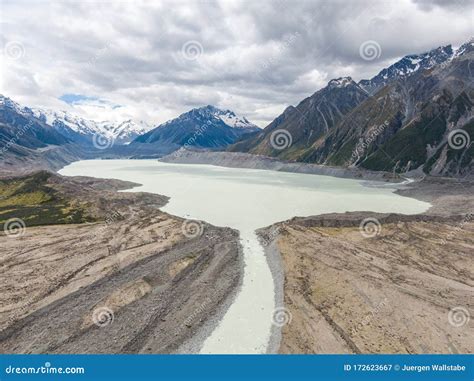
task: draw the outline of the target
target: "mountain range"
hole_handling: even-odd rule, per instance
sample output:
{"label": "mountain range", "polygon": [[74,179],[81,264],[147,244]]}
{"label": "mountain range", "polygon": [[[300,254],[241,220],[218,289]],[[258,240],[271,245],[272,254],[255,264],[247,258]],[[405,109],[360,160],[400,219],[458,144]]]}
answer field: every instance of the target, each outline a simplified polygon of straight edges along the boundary
{"label": "mountain range", "polygon": [[0,95],[0,169],[10,172],[15,171],[20,167],[37,168],[58,168],[70,161],[99,157],[106,158],[154,158],[168,154],[183,146],[188,146],[205,149],[222,149],[246,135],[261,129],[243,117],[237,116],[233,111],[220,109],[210,105],[194,109],[154,128],[147,123],[128,120],[120,122],[94,121],[80,117],[69,112],[27,107],[21,105],[7,97]]}
{"label": "mountain range", "polygon": [[426,53],[404,57],[372,78],[356,83],[349,77],[332,80],[323,88],[293,107],[289,107],[279,116],[259,133],[230,146],[228,150],[277,157],[281,159],[339,166],[356,166],[372,170],[403,172],[418,170],[431,175],[462,176],[472,174],[473,147],[471,142],[474,137],[473,89],[474,71],[474,44],[472,40],[455,50],[450,46],[438,48]]}
{"label": "mountain range", "polygon": [[35,118],[52,128],[72,142],[77,143],[92,143],[92,139],[94,135],[101,135],[113,138],[116,144],[127,144],[138,136],[153,128],[144,121],[137,122],[130,120],[117,122],[107,121],[97,121],[83,118],[69,112],[63,111],[57,111],[39,108],[31,108],[22,106],[10,99],[0,94],[0,105],[28,118]]}
{"label": "mountain range", "polygon": [[[240,152],[276,157],[280,159],[347,167],[354,166],[374,170],[402,172],[419,171],[432,175],[463,176],[472,174],[472,165],[474,129],[473,114],[474,44],[472,40],[455,49],[449,44],[421,54],[410,54],[384,69],[372,78],[355,82],[350,76],[330,80],[327,85],[295,106],[289,106],[263,130],[245,118],[210,105],[193,109],[155,127],[143,122],[129,120],[120,122],[94,121],[85,119],[67,112],[24,107],[4,96],[0,96],[0,153],[7,162],[31,159],[36,161],[46,156],[58,161],[88,157],[152,157],[161,156],[183,147]],[[113,146],[98,147],[95,143],[97,136],[112,140]]]}
{"label": "mountain range", "polygon": [[136,122],[132,120],[127,120],[118,122],[106,121],[101,121],[97,122],[89,119],[85,119],[64,111],[55,111],[44,109],[31,109],[34,116],[42,120],[63,135],[78,143],[91,143],[93,135],[101,135],[113,138],[115,144],[125,144],[129,143],[137,137],[145,133],[153,127],[143,121]]}
{"label": "mountain range", "polygon": [[210,105],[193,109],[175,118],[136,138],[131,144],[133,146],[144,144],[150,144],[161,147],[169,147],[170,152],[184,146],[191,146],[199,148],[209,148],[213,149],[222,148],[234,143],[244,136],[261,130],[260,128],[250,122],[244,117],[240,117],[230,110],[222,110]]}
{"label": "mountain range", "polygon": [[69,139],[47,124],[44,120],[36,118],[33,114],[30,109],[25,108],[10,99],[0,95],[0,141],[2,148],[8,145],[14,145],[31,149],[44,148],[50,145],[61,145],[70,143]]}
{"label": "mountain range", "polygon": [[[193,109],[155,128],[143,121],[126,120],[121,122],[97,121],[86,119],[69,112],[27,107],[21,105],[7,97],[0,95],[0,141],[3,145],[14,146],[19,150],[23,148],[41,148],[66,145],[79,147],[83,150],[101,150],[95,154],[103,157],[105,153],[114,156],[139,157],[154,157],[169,153],[183,146],[192,146],[198,148],[208,148],[212,149],[223,148],[247,134],[261,130],[257,126],[249,122],[247,118],[238,116],[231,110],[222,110],[211,105]],[[20,139],[15,138],[17,131],[22,135]]]}

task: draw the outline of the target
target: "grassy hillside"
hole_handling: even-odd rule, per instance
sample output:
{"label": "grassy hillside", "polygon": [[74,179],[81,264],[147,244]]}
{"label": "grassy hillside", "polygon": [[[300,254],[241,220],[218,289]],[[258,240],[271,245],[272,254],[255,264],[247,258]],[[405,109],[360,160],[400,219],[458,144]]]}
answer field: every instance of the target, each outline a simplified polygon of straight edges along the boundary
{"label": "grassy hillside", "polygon": [[83,202],[79,202],[60,193],[48,184],[48,180],[52,175],[46,171],[42,171],[37,173],[23,177],[8,179],[0,179],[0,230],[2,230],[6,221],[11,218],[19,218],[23,220],[27,226],[90,222],[96,220],[87,213],[87,205]]}

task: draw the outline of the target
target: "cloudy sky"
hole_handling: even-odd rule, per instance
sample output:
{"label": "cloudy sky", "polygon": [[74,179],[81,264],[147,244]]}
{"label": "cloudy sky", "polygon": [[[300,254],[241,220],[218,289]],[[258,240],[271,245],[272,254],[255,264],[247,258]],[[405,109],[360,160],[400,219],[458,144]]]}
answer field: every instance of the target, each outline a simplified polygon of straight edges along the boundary
{"label": "cloudy sky", "polygon": [[381,69],[406,54],[421,52],[446,44],[460,45],[474,35],[472,2],[468,0],[436,0],[346,1],[252,0],[142,2],[136,1],[38,1],[0,0],[1,93],[25,105],[70,110],[92,119],[127,119],[144,120],[156,125],[192,108],[208,104],[231,109],[263,127],[291,104],[296,104],[322,87],[333,77],[350,76],[357,80],[373,76]]}

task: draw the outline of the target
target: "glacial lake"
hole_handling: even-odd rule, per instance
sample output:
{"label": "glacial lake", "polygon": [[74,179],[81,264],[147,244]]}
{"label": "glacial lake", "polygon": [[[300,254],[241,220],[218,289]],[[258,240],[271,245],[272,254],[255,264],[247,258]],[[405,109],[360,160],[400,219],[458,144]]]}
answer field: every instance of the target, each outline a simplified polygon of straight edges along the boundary
{"label": "glacial lake", "polygon": [[143,184],[130,191],[141,191],[170,196],[169,203],[160,210],[189,219],[203,220],[217,226],[226,226],[239,230],[244,251],[244,278],[235,300],[211,335],[204,342],[201,353],[265,353],[269,343],[275,306],[274,281],[262,247],[256,237],[255,230],[296,216],[306,216],[337,212],[356,211],[392,212],[407,214],[418,214],[427,210],[431,204],[394,194],[395,186],[389,184],[306,174],[300,174],[261,170],[228,168],[205,165],[172,164],[151,160],[86,160],[72,163],[58,172],[62,175],[120,179]]}

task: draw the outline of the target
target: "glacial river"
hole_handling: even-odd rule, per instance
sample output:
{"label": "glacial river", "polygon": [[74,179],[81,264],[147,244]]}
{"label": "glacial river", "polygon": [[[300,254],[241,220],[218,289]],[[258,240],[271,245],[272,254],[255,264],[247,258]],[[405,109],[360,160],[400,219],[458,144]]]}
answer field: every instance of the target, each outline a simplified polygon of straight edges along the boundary
{"label": "glacial river", "polygon": [[239,230],[244,251],[245,268],[243,282],[235,300],[211,335],[204,342],[201,353],[265,353],[269,344],[273,315],[275,308],[274,281],[263,250],[256,237],[255,230],[295,216],[307,216],[335,212],[358,211],[395,212],[406,214],[417,214],[427,210],[431,204],[393,194],[394,188],[388,184],[355,180],[316,175],[289,173],[261,170],[228,168],[204,165],[169,164],[151,160],[88,160],[73,163],[61,170],[60,174],[70,176],[77,175],[119,179],[144,184],[132,190],[162,194],[170,197],[170,202],[161,210],[184,218],[202,220],[218,226],[226,226]]}

